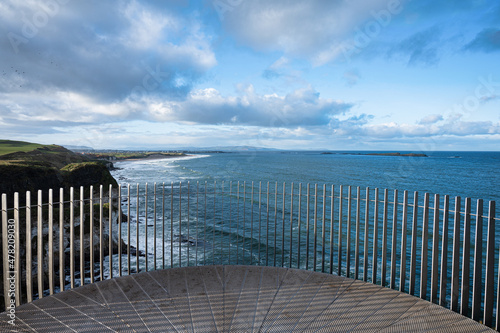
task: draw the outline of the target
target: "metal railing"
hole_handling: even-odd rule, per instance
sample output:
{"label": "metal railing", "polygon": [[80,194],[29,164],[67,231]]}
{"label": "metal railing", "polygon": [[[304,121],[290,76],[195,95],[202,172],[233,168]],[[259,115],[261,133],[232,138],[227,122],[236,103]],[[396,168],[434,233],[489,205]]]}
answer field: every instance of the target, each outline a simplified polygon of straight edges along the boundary
{"label": "metal railing", "polygon": [[405,292],[444,306],[491,327],[499,328],[500,285],[499,260],[496,232],[495,201],[489,201],[487,213],[483,211],[484,201],[454,197],[384,190],[346,186],[250,182],[187,183],[120,186],[116,189],[82,188],[76,194],[72,187],[68,194],[61,188],[56,202],[52,189],[47,193],[38,190],[36,204],[32,204],[30,191],[22,199],[16,192],[11,203],[3,193],[1,201],[4,309],[11,304],[19,305],[47,295],[88,283],[137,272],[175,267],[214,264],[236,264],[290,267],[319,271],[367,281]]}

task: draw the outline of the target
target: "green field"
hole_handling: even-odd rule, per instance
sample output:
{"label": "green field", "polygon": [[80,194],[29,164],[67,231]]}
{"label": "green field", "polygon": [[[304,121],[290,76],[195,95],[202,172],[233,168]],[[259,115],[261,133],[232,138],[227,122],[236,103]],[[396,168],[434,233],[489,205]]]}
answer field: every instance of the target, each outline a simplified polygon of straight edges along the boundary
{"label": "green field", "polygon": [[38,148],[42,148],[46,146],[44,145],[19,141],[4,140],[0,140],[0,156],[3,155],[16,152],[27,152],[32,151]]}

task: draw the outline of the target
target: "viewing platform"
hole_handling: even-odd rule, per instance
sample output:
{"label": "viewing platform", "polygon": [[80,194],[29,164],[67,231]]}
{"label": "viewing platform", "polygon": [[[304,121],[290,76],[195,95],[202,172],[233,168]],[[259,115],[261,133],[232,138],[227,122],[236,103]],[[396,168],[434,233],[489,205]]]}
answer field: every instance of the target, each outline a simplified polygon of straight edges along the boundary
{"label": "viewing platform", "polygon": [[8,319],[5,313],[0,316],[0,331],[5,332],[246,332],[460,332],[487,332],[492,330],[472,320],[430,302],[377,285],[334,275],[296,269],[252,266],[205,266],[167,269],[141,273],[90,284],[41,299],[17,308],[15,330],[7,323]]}

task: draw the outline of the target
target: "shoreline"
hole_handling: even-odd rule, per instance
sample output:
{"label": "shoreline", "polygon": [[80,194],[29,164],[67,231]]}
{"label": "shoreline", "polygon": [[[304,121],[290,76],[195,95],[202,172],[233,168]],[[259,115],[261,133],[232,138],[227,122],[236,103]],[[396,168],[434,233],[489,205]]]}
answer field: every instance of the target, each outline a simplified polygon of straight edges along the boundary
{"label": "shoreline", "polygon": [[153,160],[158,160],[176,158],[182,158],[196,156],[194,155],[189,155],[185,154],[181,155],[171,155],[153,154],[155,155],[144,156],[146,157],[141,157],[121,158],[113,161],[111,161],[115,163],[120,162],[132,161]]}

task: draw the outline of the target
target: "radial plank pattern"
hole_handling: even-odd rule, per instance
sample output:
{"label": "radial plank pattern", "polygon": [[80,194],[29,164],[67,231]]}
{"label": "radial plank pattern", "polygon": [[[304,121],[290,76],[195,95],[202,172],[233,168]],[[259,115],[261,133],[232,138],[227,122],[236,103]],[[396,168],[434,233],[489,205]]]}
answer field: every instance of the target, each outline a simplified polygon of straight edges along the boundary
{"label": "radial plank pattern", "polygon": [[294,269],[250,266],[205,266],[153,271],[103,281],[60,293],[17,308],[15,326],[10,325],[5,313],[0,315],[0,331],[5,332],[218,332],[417,332],[423,331],[450,332],[476,332],[491,331],[483,325],[429,302],[383,287],[338,276]]}

